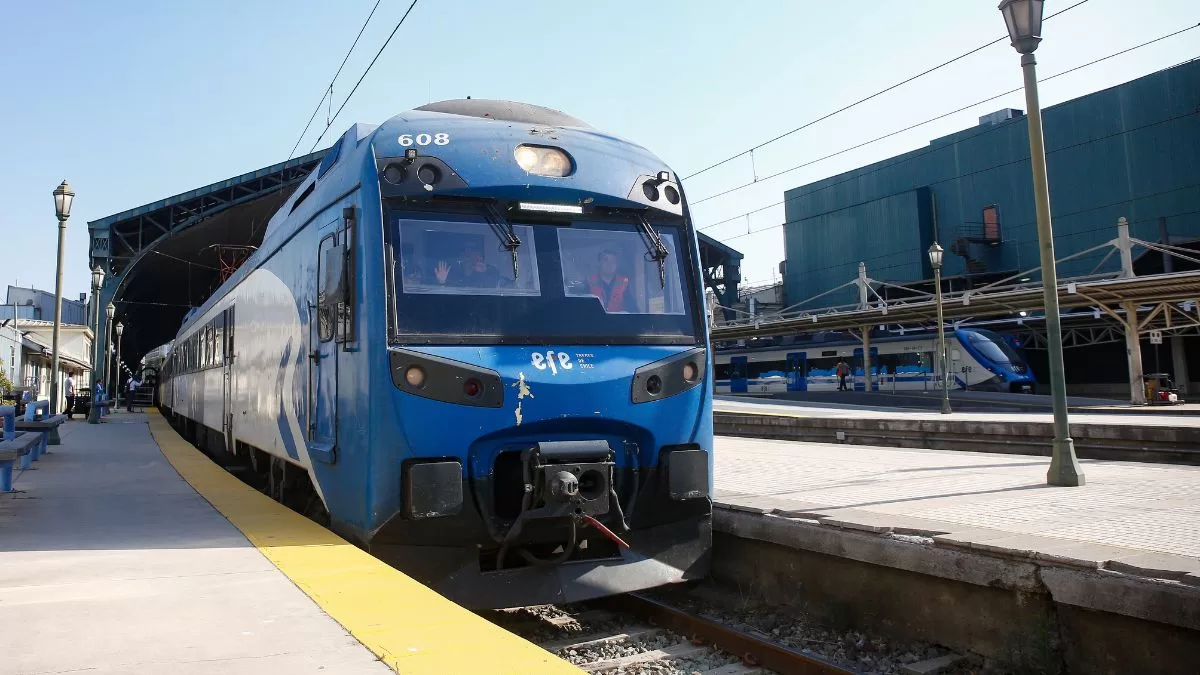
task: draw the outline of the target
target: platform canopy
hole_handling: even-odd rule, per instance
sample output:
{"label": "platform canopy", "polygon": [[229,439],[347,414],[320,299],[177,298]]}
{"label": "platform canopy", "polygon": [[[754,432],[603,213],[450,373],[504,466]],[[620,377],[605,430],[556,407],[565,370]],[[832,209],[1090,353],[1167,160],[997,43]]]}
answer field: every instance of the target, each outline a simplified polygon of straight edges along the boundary
{"label": "platform canopy", "polygon": [[117,308],[114,320],[124,323],[123,360],[133,365],[147,351],[172,339],[188,309],[201,304],[222,280],[222,269],[239,262],[261,242],[268,221],[293,190],[317,166],[328,150],[320,151],[237,176],[90,222],[90,268],[99,265],[105,270],[105,284],[100,296],[102,306],[111,301]]}

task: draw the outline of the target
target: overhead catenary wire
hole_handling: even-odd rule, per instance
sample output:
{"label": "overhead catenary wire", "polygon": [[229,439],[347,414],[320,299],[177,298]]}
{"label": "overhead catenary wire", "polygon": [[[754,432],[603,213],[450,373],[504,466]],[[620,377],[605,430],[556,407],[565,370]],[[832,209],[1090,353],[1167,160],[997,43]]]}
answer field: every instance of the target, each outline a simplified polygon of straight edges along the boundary
{"label": "overhead catenary wire", "polygon": [[[1113,57],[1118,56],[1200,27],[1200,22],[1187,27],[1123,50],[1042,79],[1042,82],[1094,65]],[[699,231],[706,231],[725,224],[737,221],[767,210],[790,203],[797,199],[810,196],[811,192],[772,203],[751,210],[698,228]],[[858,180],[865,176],[890,168],[893,165],[889,164],[870,169],[866,171],[856,172],[844,179],[820,186],[817,190],[826,190],[850,181]],[[1091,139],[1083,143],[1091,142],[1141,129],[1196,114],[1194,111],[1177,117],[1170,118],[1133,129],[1128,129],[1101,138]],[[902,159],[907,162],[944,149],[944,146],[931,146],[919,151],[913,152]],[[725,238],[726,241],[738,238],[754,233],[782,227],[777,225]],[[1017,160],[983,169],[988,170],[1028,160],[1028,156]],[[1078,145],[1078,144],[1049,151],[1051,153]],[[972,175],[977,172],[956,177],[954,179]],[[833,154],[835,155],[847,151],[851,148]]]}
{"label": "overhead catenary wire", "polygon": [[[871,94],[813,120],[719,161],[689,175],[683,176],[685,180],[695,177],[729,162],[819,123],[914,81],[1005,40],[1010,36],[1006,34],[1000,37],[972,49],[944,62]],[[1090,0],[1080,0],[1079,2],[1045,17],[1043,21],[1051,19],[1087,3]]]}
{"label": "overhead catenary wire", "polygon": [[[1023,87],[1017,87],[908,126],[805,162],[762,177],[758,177],[754,180],[690,202],[692,206],[715,199],[820,162],[898,135],[994,100],[1022,91]],[[1040,82],[1045,82],[1100,63],[1175,36],[1200,26],[1199,23],[1108,55],[1041,79]]]}
{"label": "overhead catenary wire", "polygon": [[337,118],[382,54],[412,11],[418,0],[412,0],[410,5],[396,25],[356,83],[334,114],[329,118],[323,131],[311,147],[310,152],[314,150]]}
{"label": "overhead catenary wire", "polygon": [[289,154],[288,159],[292,158],[319,111],[321,106],[328,99],[332,104],[333,86],[357,45],[363,33],[379,6],[382,0],[377,0],[362,26],[340,65],[327,86],[323,91],[323,95],[315,107],[313,112]]}

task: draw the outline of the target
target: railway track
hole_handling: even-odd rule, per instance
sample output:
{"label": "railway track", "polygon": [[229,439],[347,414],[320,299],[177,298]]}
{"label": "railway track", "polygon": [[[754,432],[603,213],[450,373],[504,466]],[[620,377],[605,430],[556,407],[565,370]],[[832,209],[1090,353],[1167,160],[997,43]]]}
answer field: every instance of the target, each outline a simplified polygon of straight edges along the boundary
{"label": "railway track", "polygon": [[575,606],[542,606],[495,612],[489,618],[578,666],[584,671],[598,675],[655,673],[693,675],[764,675],[769,673],[819,675],[853,673],[834,664],[776,643],[766,635],[738,630],[641,594],[628,594]]}

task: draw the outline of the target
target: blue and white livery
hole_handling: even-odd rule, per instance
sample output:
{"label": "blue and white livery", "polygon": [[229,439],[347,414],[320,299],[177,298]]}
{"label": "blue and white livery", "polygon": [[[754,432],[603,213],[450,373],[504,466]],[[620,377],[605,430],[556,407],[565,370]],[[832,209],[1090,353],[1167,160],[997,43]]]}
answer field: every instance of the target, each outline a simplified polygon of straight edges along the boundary
{"label": "blue and white livery", "polygon": [[271,220],[260,248],[180,327],[158,381],[161,405],[179,429],[214,457],[271,495],[306,513],[452,599],[472,607],[500,607],[571,601],[698,578],[707,574],[711,536],[712,383],[697,240],[678,178],[649,151],[553,110],[505,101],[462,100],[433,104],[399,115],[377,127],[357,125],[344,135]]}
{"label": "blue and white livery", "polygon": [[[803,391],[834,391],[838,389],[837,364],[843,360],[851,370],[847,385],[861,391],[866,388],[862,342],[847,335],[833,334],[831,339],[781,345],[776,338],[763,346],[719,348],[713,357],[716,393],[770,394]],[[1000,336],[990,331],[972,328],[958,328],[945,334],[952,388],[1032,394],[1037,382],[1024,358]],[[938,343],[936,334],[921,335],[872,337],[870,359],[873,391],[902,391],[937,390],[941,380],[937,356]]]}

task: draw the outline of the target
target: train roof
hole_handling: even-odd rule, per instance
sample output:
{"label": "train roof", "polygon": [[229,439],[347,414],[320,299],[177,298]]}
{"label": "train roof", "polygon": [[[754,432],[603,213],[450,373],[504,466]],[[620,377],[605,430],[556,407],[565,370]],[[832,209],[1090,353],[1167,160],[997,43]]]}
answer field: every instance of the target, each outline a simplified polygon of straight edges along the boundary
{"label": "train roof", "polygon": [[592,129],[593,127],[585,122],[560,111],[536,105],[504,100],[476,99],[467,98],[448,100],[429,104],[415,108],[415,110],[532,124]]}

